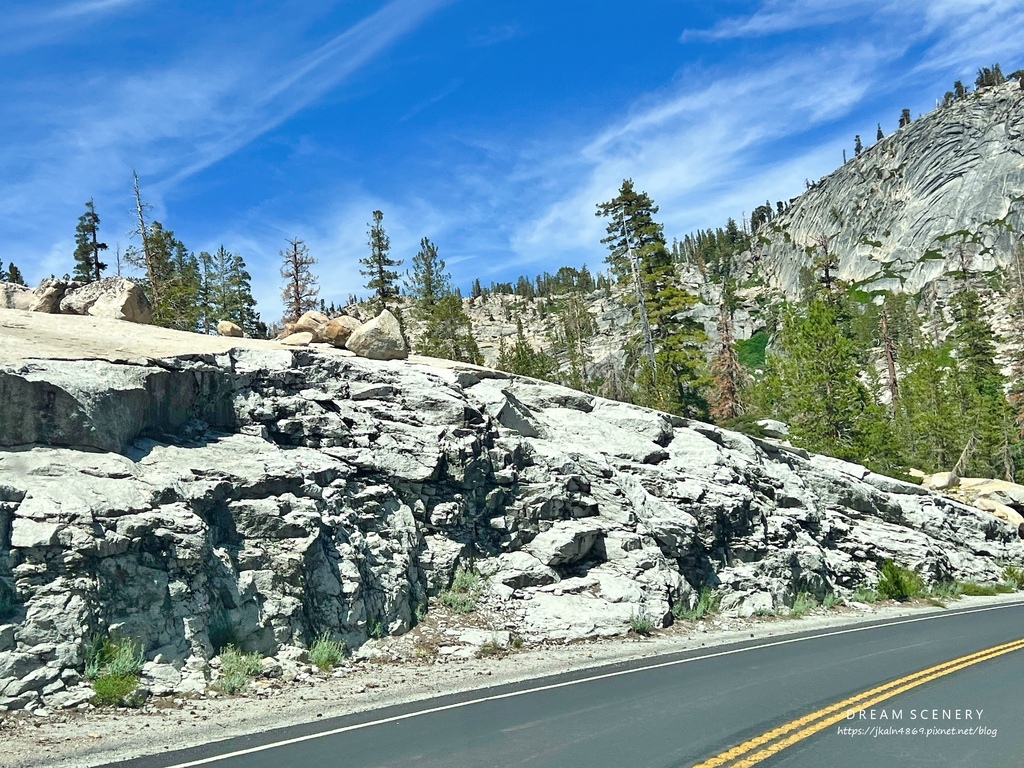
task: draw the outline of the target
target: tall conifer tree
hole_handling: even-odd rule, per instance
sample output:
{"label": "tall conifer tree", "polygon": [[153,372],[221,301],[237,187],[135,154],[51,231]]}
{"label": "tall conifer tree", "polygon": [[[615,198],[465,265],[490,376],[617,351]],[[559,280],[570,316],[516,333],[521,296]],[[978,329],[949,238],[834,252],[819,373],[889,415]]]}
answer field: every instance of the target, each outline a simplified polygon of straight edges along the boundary
{"label": "tall conifer tree", "polygon": [[309,250],[302,239],[295,238],[288,241],[288,247],[280,252],[283,264],[279,272],[286,282],[282,291],[282,301],[284,305],[284,322],[295,322],[306,312],[316,309],[319,290],[316,279],[311,270],[312,265],[316,263],[316,259],[309,254]]}
{"label": "tall conifer tree", "polygon": [[368,237],[369,255],[360,259],[362,266],[360,273],[367,278],[366,288],[371,291],[370,302],[376,312],[390,310],[402,322],[398,303],[399,289],[398,285],[399,273],[396,268],[400,266],[403,261],[394,259],[390,255],[390,240],[383,227],[383,213],[376,209],[372,214],[372,221],[369,225]]}
{"label": "tall conifer tree", "polygon": [[98,234],[99,217],[95,211],[94,202],[91,198],[85,205],[86,211],[79,219],[76,229],[76,248],[74,254],[75,265],[73,273],[74,278],[83,282],[91,282],[101,279],[103,270],[108,266],[100,261],[100,252],[108,248],[107,244],[99,241]]}

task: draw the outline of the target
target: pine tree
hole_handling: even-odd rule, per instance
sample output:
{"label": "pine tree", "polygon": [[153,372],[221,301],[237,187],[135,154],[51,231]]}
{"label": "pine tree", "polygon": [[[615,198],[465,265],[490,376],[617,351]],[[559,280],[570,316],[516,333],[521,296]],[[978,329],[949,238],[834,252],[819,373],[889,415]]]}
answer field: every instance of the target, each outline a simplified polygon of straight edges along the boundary
{"label": "pine tree", "polygon": [[955,325],[953,336],[962,416],[976,444],[969,467],[973,475],[991,477],[1007,474],[1003,448],[1014,438],[1012,413],[1004,393],[1005,381],[995,359],[994,334],[981,309],[980,297],[972,290],[963,290],[953,298]]}
{"label": "pine tree", "polygon": [[427,238],[421,238],[420,249],[412,261],[413,270],[411,274],[407,273],[406,285],[408,294],[422,318],[428,316],[439,300],[451,293],[450,280],[445,271],[445,263],[438,255],[437,247]]}
{"label": "pine tree", "polygon": [[424,323],[424,328],[414,344],[417,354],[477,364],[482,364],[483,359],[473,335],[471,322],[464,309],[461,297],[452,291],[450,278],[445,269],[445,263],[439,256],[436,246],[427,238],[422,238],[419,251],[413,259],[413,273],[407,276],[407,289],[413,304],[413,316]]}
{"label": "pine tree", "polygon": [[855,145],[854,149],[855,151],[855,155],[858,156],[863,152],[863,146],[860,135],[855,135]]}
{"label": "pine tree", "polygon": [[728,422],[741,416],[744,411],[743,397],[746,386],[746,373],[738,357],[734,344],[732,329],[733,319],[731,309],[724,300],[720,309],[718,326],[719,336],[718,348],[711,364],[712,383],[710,415],[719,423]]}
{"label": "pine tree", "polygon": [[[227,303],[224,312],[250,336],[256,338],[266,337],[267,332],[266,324],[262,322],[256,308],[257,304],[251,290],[251,277],[247,270],[245,262],[240,253],[230,254],[227,275],[222,279],[226,286]],[[225,250],[223,246],[218,250]]]}
{"label": "pine tree", "polygon": [[94,209],[94,202],[91,198],[85,205],[87,211],[79,218],[76,230],[76,248],[74,254],[75,266],[73,274],[74,278],[83,282],[91,282],[101,279],[103,270],[108,266],[100,261],[100,252],[108,248],[106,243],[98,242],[98,227],[100,220]]}
{"label": "pine tree", "polygon": [[896,442],[884,410],[875,403],[868,390],[859,378],[858,352],[841,314],[834,304],[814,295],[802,308],[791,308],[786,311],[779,341],[779,352],[768,356],[766,377],[759,383],[761,409],[789,421],[793,439],[809,450],[864,463],[878,471],[892,473],[901,463]]}
{"label": "pine tree", "polygon": [[956,365],[949,346],[918,343],[904,347],[902,366],[904,372],[900,382],[900,397],[896,408],[894,424],[898,440],[908,464],[930,473],[950,470],[966,440],[961,412],[959,406]]}
{"label": "pine tree", "polygon": [[152,306],[154,324],[171,328],[176,320],[166,295],[170,287],[168,284],[174,276],[173,259],[178,242],[171,230],[165,230],[160,222],[155,221],[150,224],[145,224],[141,247],[131,247],[124,257],[131,266],[144,270],[144,275],[139,281]]}
{"label": "pine tree", "polygon": [[500,341],[498,358],[496,368],[515,374],[548,380],[554,380],[557,365],[553,358],[541,350],[537,350],[526,340],[521,318],[516,317],[516,341],[511,347],[507,347],[502,337]]}
{"label": "pine tree", "polygon": [[[201,291],[201,272],[198,260],[194,254],[187,251],[184,244],[174,238],[173,233],[166,231],[171,242],[170,273],[164,285],[159,317],[159,324],[179,330],[190,331],[200,330],[204,313],[200,299]],[[157,316],[155,312],[153,321],[157,323]]]}
{"label": "pine tree", "polygon": [[653,218],[659,209],[645,193],[635,191],[631,179],[623,180],[618,197],[598,205],[597,215],[608,218],[607,235],[603,240],[610,252],[607,261],[620,282],[631,283],[643,347],[643,360],[637,367],[637,399],[642,404],[683,415],[698,417],[707,415],[707,404],[702,391],[707,384],[706,365],[701,347],[705,336],[695,322],[685,317],[684,313],[696,303],[696,298],[678,285],[673,262],[660,225]]}
{"label": "pine tree", "polygon": [[8,267],[6,279],[7,282],[19,285],[26,285],[26,282],[19,268],[12,262],[10,262]]}
{"label": "pine tree", "polygon": [[377,313],[389,310],[402,322],[397,300],[399,295],[398,283],[399,273],[395,268],[400,266],[403,261],[390,258],[390,240],[383,227],[383,213],[376,209],[372,214],[372,220],[368,234],[369,255],[359,260],[366,269],[360,269],[361,274],[368,279],[364,286],[372,292],[369,302]]}
{"label": "pine tree", "polygon": [[138,223],[134,233],[140,237],[141,248],[130,247],[125,255],[125,261],[131,266],[144,270],[143,286],[154,308],[154,312],[161,303],[162,281],[166,273],[166,263],[160,261],[164,256],[169,259],[169,255],[155,254],[151,248],[151,226],[147,223],[146,213],[150,206],[142,201],[139,178],[133,168],[133,186],[135,205],[135,211]]}
{"label": "pine tree", "polygon": [[643,268],[639,262],[658,249],[664,249],[665,243],[662,226],[656,223],[652,217],[660,210],[644,192],[636,193],[631,179],[625,179],[622,184],[618,196],[610,201],[598,204],[596,216],[610,218],[607,228],[607,236],[601,240],[609,249],[610,253],[606,260],[612,272],[620,283],[632,282],[635,304],[644,341],[644,352],[649,365],[654,370],[656,365],[652,331],[647,309],[647,299],[642,276]]}
{"label": "pine tree", "polygon": [[416,353],[424,355],[482,365],[483,358],[472,332],[472,324],[464,310],[461,298],[449,292],[435,302],[425,320],[424,331],[416,343]]}
{"label": "pine tree", "polygon": [[311,256],[307,247],[302,239],[295,238],[288,241],[288,247],[280,252],[283,263],[280,273],[285,282],[281,295],[284,306],[283,323],[295,322],[306,312],[314,310],[317,305],[316,300],[319,290],[316,279],[310,268],[317,260]]}
{"label": "pine tree", "polygon": [[8,278],[9,276],[7,271],[4,267],[2,261],[0,261],[0,282],[8,282]]}
{"label": "pine tree", "polygon": [[884,138],[884,134],[880,123],[878,123],[876,137],[876,141],[880,141]]}
{"label": "pine tree", "polygon": [[912,122],[911,112],[909,108],[904,108],[902,111],[899,122],[899,126],[900,128],[904,127],[908,125]]}
{"label": "pine tree", "polygon": [[956,80],[954,84],[954,95],[956,99],[962,99],[967,95],[968,91],[967,89],[960,80]]}

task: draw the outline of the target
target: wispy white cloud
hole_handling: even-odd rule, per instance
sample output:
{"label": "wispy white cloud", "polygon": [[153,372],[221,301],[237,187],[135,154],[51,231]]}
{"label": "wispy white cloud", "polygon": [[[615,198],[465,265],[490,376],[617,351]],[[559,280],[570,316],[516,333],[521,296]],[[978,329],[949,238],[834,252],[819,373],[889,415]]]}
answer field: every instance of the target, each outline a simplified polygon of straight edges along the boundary
{"label": "wispy white cloud", "polygon": [[[584,181],[563,198],[556,201],[536,220],[523,223],[513,240],[513,246],[525,261],[545,258],[550,251],[581,252],[595,249],[605,225],[594,216],[596,202],[614,197],[623,179],[630,177],[661,205],[661,218],[670,234],[724,222],[726,216],[736,216],[771,195],[773,200],[793,196],[803,185],[793,186],[794,169],[801,162],[787,162],[784,153],[775,164],[766,160],[765,154],[778,151],[777,143],[847,114],[871,86],[870,63],[879,53],[872,46],[861,46],[818,54],[819,58],[791,57],[759,71],[733,73],[700,87],[683,80],[676,89],[646,100],[619,121],[603,129],[573,155],[574,174]],[[847,73],[849,86],[837,89],[818,88],[823,59],[829,69]],[[821,154],[819,146],[806,146],[796,153],[806,161]],[[822,167],[808,161],[803,168]]]}
{"label": "wispy white cloud", "polygon": [[504,24],[491,27],[472,36],[469,42],[472,47],[485,47],[498,44],[517,37],[521,35],[522,31],[518,25],[514,24]]}
{"label": "wispy white cloud", "polygon": [[614,197],[623,178],[631,178],[661,206],[660,218],[670,236],[724,223],[726,216],[738,217],[766,199],[773,201],[800,194],[807,178],[813,179],[835,168],[855,132],[865,132],[850,121],[866,103],[904,96],[917,90],[926,74],[979,66],[979,51],[992,60],[1019,53],[1018,31],[1010,20],[1019,16],[1024,0],[870,0],[766,0],[753,14],[724,20],[710,30],[684,32],[683,42],[771,36],[819,26],[842,24],[861,34],[843,34],[843,44],[812,47],[805,41],[762,51],[756,63],[693,74],[682,73],[672,89],[641,97],[622,115],[571,148],[556,146],[546,161],[530,160],[530,174],[578,180],[553,197],[539,214],[521,221],[511,241],[522,263],[537,265],[552,258],[604,257],[597,245],[605,225],[594,216],[596,202]]}
{"label": "wispy white cloud", "polygon": [[683,34],[683,40],[698,39],[724,40],[773,35],[824,25],[841,23],[856,16],[875,12],[886,3],[869,0],[767,0],[752,14],[724,19],[709,30],[686,29]]}
{"label": "wispy white cloud", "polygon": [[49,8],[44,8],[22,19],[22,23],[36,25],[46,24],[87,17],[94,18],[99,15],[115,11],[130,6],[143,4],[147,0],[79,0],[75,2],[69,2]]}
{"label": "wispy white cloud", "polygon": [[[25,133],[25,139],[0,146],[0,166],[22,170],[0,181],[0,229],[13,239],[39,242],[39,252],[51,246],[38,231],[51,222],[73,220],[82,202],[90,197],[118,199],[122,213],[112,212],[105,224],[109,231],[128,231],[126,192],[131,168],[137,166],[157,218],[163,216],[163,199],[179,190],[186,180],[258,139],[339,85],[452,0],[392,0],[311,51],[295,57],[287,56],[288,41],[258,50],[224,44],[181,51],[171,64],[153,65],[114,77],[94,76],[62,87],[41,81],[38,87],[51,90],[44,101],[22,104],[20,115],[0,116],[0,130]],[[94,0],[66,4],[50,11],[52,19],[68,19],[129,4],[133,0]],[[62,200],[58,211],[52,206],[57,189]],[[40,275],[50,260],[37,257]]]}

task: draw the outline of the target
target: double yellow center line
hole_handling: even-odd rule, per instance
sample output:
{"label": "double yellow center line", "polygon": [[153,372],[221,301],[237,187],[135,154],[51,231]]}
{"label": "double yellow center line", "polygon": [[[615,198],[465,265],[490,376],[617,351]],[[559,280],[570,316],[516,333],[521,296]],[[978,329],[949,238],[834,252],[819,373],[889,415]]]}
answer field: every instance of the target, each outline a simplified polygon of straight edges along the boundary
{"label": "double yellow center line", "polygon": [[794,720],[747,741],[698,764],[693,768],[748,768],[816,733],[845,719],[850,712],[865,709],[928,682],[989,659],[1024,648],[1023,638],[939,664],[871,689]]}

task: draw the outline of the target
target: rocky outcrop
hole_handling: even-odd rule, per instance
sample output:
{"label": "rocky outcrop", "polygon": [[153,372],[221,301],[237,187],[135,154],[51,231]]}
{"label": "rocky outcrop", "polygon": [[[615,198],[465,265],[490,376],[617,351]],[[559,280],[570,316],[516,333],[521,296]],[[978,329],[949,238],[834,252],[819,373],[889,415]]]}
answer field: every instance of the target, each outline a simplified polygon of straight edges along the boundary
{"label": "rocky outcrop", "polygon": [[140,286],[124,278],[118,277],[108,277],[67,291],[59,305],[61,313],[69,314],[88,315],[145,324],[152,322],[152,309],[148,299]]}
{"label": "rocky outcrop", "polygon": [[996,579],[1005,563],[1023,563],[1024,551],[1015,526],[965,505],[853,465],[647,410],[484,369],[368,361],[330,350],[281,349],[269,344],[222,354],[133,361],[23,361],[0,369],[0,522],[0,707],[79,703],[85,639],[97,632],[137,638],[146,651],[145,683],[161,690],[203,690],[214,651],[230,642],[266,655],[291,653],[325,631],[354,648],[378,628],[402,634],[450,583],[458,566],[474,567],[487,578],[488,599],[503,614],[505,627],[527,639],[566,639],[622,633],[639,614],[666,625],[674,602],[692,603],[705,584],[720,589],[725,609],[743,613],[791,603],[798,592],[841,593],[877,578],[879,563],[890,557],[934,579]]}
{"label": "rocky outcrop", "polygon": [[31,289],[16,283],[0,282],[0,309],[8,309],[29,310],[32,304],[34,298]]}
{"label": "rocky outcrop", "polygon": [[17,309],[36,312],[53,313],[59,312],[60,303],[67,291],[80,287],[82,283],[65,281],[52,278],[46,278],[34,289],[14,283],[0,283],[0,309]]}

